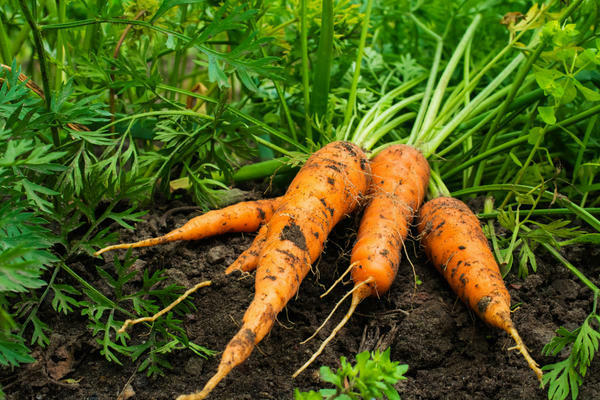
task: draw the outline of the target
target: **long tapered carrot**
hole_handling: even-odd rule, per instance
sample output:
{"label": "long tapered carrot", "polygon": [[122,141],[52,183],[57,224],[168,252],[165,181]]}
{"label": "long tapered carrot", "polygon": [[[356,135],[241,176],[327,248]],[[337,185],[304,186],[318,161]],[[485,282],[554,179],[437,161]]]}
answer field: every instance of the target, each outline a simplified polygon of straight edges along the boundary
{"label": "long tapered carrot", "polygon": [[268,223],[266,238],[259,254],[255,283],[255,295],[244,316],[242,326],[226,347],[216,373],[198,393],[180,396],[177,400],[203,400],[231,370],[248,358],[255,346],[270,330],[277,315],[297,292],[301,282],[310,269],[310,264],[317,259],[323,249],[325,241],[331,230],[343,216],[351,212],[357,205],[361,196],[367,191],[370,177],[369,163],[361,149],[349,142],[332,142],[312,155],[291,183],[280,206]]}
{"label": "long tapered carrot", "polygon": [[405,145],[394,145],[382,151],[371,161],[372,179],[369,191],[370,202],[365,209],[360,225],[356,242],[351,253],[352,276],[355,286],[352,293],[352,303],[346,315],[320,347],[304,365],[293,374],[294,378],[311,364],[348,320],[360,302],[370,296],[379,296],[389,289],[396,275],[404,242],[408,234],[415,212],[424,200],[429,179],[429,165],[423,155],[413,147]]}
{"label": "long tapered carrot", "polygon": [[427,202],[420,210],[418,216],[418,229],[422,245],[430,260],[447,281],[455,293],[485,322],[508,333],[516,342],[515,349],[519,350],[540,381],[542,376],[542,372],[527,350],[511,319],[510,312],[510,295],[505,285],[497,264],[476,216],[464,203],[457,199],[448,197],[440,197]]}
{"label": "long tapered carrot", "polygon": [[124,243],[109,246],[95,252],[96,256],[110,250],[152,246],[180,240],[197,240],[221,234],[236,232],[254,232],[264,223],[269,220],[281,202],[282,197],[242,202],[217,210],[213,210],[192,219],[180,227],[160,237],[146,239],[133,243]]}

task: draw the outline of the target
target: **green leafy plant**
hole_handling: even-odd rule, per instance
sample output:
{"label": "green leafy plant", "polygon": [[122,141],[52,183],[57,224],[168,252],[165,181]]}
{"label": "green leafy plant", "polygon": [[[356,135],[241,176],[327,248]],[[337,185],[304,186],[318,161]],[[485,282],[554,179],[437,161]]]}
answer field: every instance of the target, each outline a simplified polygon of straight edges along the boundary
{"label": "green leafy plant", "polygon": [[572,331],[562,327],[557,330],[556,335],[544,348],[542,352],[546,355],[556,356],[570,346],[571,348],[569,355],[561,361],[542,367],[545,372],[543,379],[543,384],[549,384],[547,397],[551,400],[563,400],[567,398],[570,392],[572,400],[578,398],[579,388],[600,345],[600,316],[596,311],[598,299],[598,293],[596,293],[593,310],[586,318],[581,326]]}
{"label": "green leafy plant", "polygon": [[334,386],[334,388],[324,389],[318,391],[300,392],[297,388],[294,393],[296,400],[359,400],[382,399],[399,400],[400,396],[394,386],[399,380],[406,379],[404,375],[408,369],[408,365],[402,364],[390,360],[390,349],[382,352],[378,350],[371,352],[367,351],[357,354],[355,365],[350,364],[344,356],[340,358],[341,365],[335,373],[327,366],[321,366],[320,371],[321,380]]}

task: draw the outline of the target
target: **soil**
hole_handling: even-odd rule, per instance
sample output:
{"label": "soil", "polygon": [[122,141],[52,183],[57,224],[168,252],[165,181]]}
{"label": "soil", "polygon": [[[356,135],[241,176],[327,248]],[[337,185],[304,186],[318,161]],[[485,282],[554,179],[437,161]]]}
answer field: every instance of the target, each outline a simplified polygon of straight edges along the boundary
{"label": "soil", "polygon": [[[484,324],[458,300],[440,276],[421,254],[415,241],[408,241],[397,279],[389,292],[382,299],[368,299],[360,305],[356,313],[313,365],[296,379],[291,378],[292,373],[307,360],[341,318],[348,303],[344,304],[324,330],[307,344],[299,344],[314,332],[351,285],[340,285],[324,299],[318,298],[349,265],[348,254],[358,219],[352,216],[339,224],[332,233],[322,257],[302,284],[298,295],[278,317],[278,322],[246,362],[235,369],[213,392],[209,399],[293,399],[293,389],[308,390],[324,387],[317,378],[320,364],[338,368],[340,355],[352,360],[359,351],[391,347],[392,360],[408,364],[407,378],[396,385],[404,400],[447,399],[545,399],[547,395],[519,353],[509,350],[513,343],[508,335]],[[39,313],[41,319],[52,328],[51,345],[33,350],[36,362],[13,372],[1,374],[8,399],[75,400],[128,399],[168,399],[200,389],[216,370],[219,355],[204,360],[188,350],[173,351],[167,358],[172,367],[164,376],[149,378],[143,373],[135,373],[139,363],[121,358],[123,365],[108,361],[101,355],[86,317],[74,312],[67,315],[54,313],[48,304],[43,304]],[[560,326],[575,329],[592,309],[593,300],[590,292],[553,258],[540,252],[538,272],[521,281],[513,273],[506,277],[513,305],[519,305],[513,315],[513,319],[532,355],[542,366],[562,359],[542,356],[542,349]],[[153,272],[164,268],[170,282],[189,287],[206,279],[215,279],[252,242],[252,234],[231,234],[209,239],[134,250],[139,259],[131,268]],[[235,333],[253,293],[253,277],[237,275],[222,279],[192,295],[197,312],[179,316],[191,341],[220,352]],[[185,209],[170,213],[165,223],[162,215],[185,204],[171,203],[155,209],[137,224],[135,232],[121,230],[121,241],[132,241],[165,233],[196,215]],[[112,254],[107,254],[104,261],[83,256],[71,265],[74,270],[109,297],[111,290],[95,271],[96,265],[109,271],[114,267]],[[600,255],[599,247],[571,247],[564,255],[599,285],[600,271],[593,263]],[[600,399],[600,357],[596,357],[580,390],[580,399]],[[143,341],[149,329],[142,326],[130,330],[132,343]],[[59,274],[59,283],[70,283],[65,274]]]}

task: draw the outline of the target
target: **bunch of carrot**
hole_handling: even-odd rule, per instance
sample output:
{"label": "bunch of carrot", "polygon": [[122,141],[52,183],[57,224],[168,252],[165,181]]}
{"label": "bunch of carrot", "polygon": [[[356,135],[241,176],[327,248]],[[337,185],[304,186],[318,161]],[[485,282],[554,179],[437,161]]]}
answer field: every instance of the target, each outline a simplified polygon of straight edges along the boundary
{"label": "bunch of carrot", "polygon": [[[336,133],[339,140],[325,146],[311,156],[290,185],[284,196],[274,199],[242,203],[197,217],[181,228],[159,238],[101,249],[98,254],[109,249],[145,246],[181,239],[198,239],[221,233],[258,231],[253,243],[224,272],[256,270],[254,299],[245,314],[241,328],[224,350],[217,372],[199,393],[181,396],[177,400],[203,400],[233,368],[248,358],[254,347],[270,330],[277,315],[295,294],[311,265],[319,256],[330,231],[344,215],[351,213],[362,202],[365,208],[347,273],[351,271],[354,287],[346,296],[352,296],[351,308],[310,360],[297,371],[295,376],[309,365],[349,319],[360,302],[370,296],[380,296],[390,288],[397,271],[404,242],[415,217],[422,246],[434,265],[461,299],[485,322],[507,332],[516,341],[516,347],[540,380],[542,372],[529,354],[510,318],[510,297],[477,219],[464,203],[449,197],[437,197],[422,206],[428,187],[435,193],[442,182],[433,173],[431,182],[427,160],[460,124],[490,99],[506,77],[518,68],[525,58],[520,53],[476,96],[461,109],[459,99],[471,97],[470,91],[485,76],[484,72],[501,58],[497,56],[479,73],[470,79],[470,85],[453,94],[442,105],[448,83],[462,55],[470,44],[481,16],[477,15],[473,20],[451,57],[434,90],[434,85],[442,51],[442,39],[428,30],[438,41],[438,53],[424,92],[393,102],[398,97],[423,80],[416,78],[386,93],[363,117],[350,138],[350,122]],[[369,162],[362,149],[369,150],[391,130],[409,120],[414,120],[410,135],[401,144],[387,145]],[[394,116],[410,104],[421,100],[419,111]],[[353,100],[347,105],[352,112]],[[360,54],[355,65],[360,65]]]}
{"label": "bunch of carrot", "polygon": [[[370,161],[359,147],[349,142],[338,141],[327,145],[312,155],[292,182],[283,197],[240,203],[196,217],[181,227],[163,236],[134,243],[115,245],[99,250],[96,255],[114,249],[148,246],[179,240],[192,240],[230,232],[258,232],[251,246],[225,270],[226,275],[236,270],[247,272],[256,269],[254,299],[246,311],[241,328],[225,348],[217,372],[199,393],[180,396],[178,400],[204,399],[231,370],[248,358],[254,348],[270,330],[277,315],[297,292],[311,265],[320,255],[330,230],[346,215],[352,212],[363,200],[366,204],[351,258],[350,269],[354,283],[351,306],[345,317],[309,361],[297,371],[296,376],[311,363],[347,321],[361,301],[370,296],[380,296],[389,289],[396,275],[404,243],[415,215],[425,197],[429,180],[429,166],[424,156],[414,147],[406,145],[389,146]],[[418,229],[425,252],[459,297],[487,323],[506,331],[515,339],[517,346],[539,379],[541,372],[528,353],[510,318],[510,298],[477,219],[465,204],[456,199],[439,197],[425,204],[418,213]]]}

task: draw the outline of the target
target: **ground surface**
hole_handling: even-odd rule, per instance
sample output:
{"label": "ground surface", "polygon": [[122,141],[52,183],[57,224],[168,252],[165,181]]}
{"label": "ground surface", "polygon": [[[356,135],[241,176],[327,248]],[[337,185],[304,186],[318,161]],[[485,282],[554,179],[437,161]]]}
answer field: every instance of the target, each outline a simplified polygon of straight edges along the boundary
{"label": "ground surface", "polygon": [[[519,354],[506,350],[513,344],[506,334],[486,326],[465,308],[422,255],[413,241],[407,243],[406,249],[413,266],[404,257],[395,283],[384,299],[364,301],[352,319],[312,367],[295,380],[290,377],[309,357],[343,314],[341,310],[318,338],[304,345],[299,343],[312,334],[350,285],[340,286],[324,299],[318,297],[348,265],[348,253],[357,221],[355,217],[346,220],[334,230],[323,257],[301,286],[299,294],[279,317],[279,321],[246,362],[237,368],[214,391],[210,399],[292,399],[294,386],[304,390],[319,388],[318,365],[338,366],[338,358],[343,355],[351,359],[357,352],[392,346],[392,360],[409,364],[408,378],[397,385],[403,399],[545,399],[546,395]],[[108,362],[100,355],[85,318],[74,313],[64,316],[51,313],[47,306],[41,308],[42,319],[54,330],[51,346],[34,351],[40,362],[2,377],[9,399],[116,400],[129,381],[135,399],[173,399],[176,395],[199,389],[215,371],[220,357],[202,360],[189,351],[177,351],[168,358],[174,369],[162,377],[151,379],[136,371],[137,363],[125,361],[123,366]],[[537,273],[522,281],[511,275],[506,277],[513,303],[522,305],[512,316],[533,357],[542,365],[558,361],[541,355],[542,348],[560,325],[572,329],[579,325],[591,309],[592,299],[589,292],[554,260],[542,254]],[[153,270],[164,267],[174,282],[186,286],[215,277],[251,243],[252,235],[232,234],[211,239],[136,250],[137,266]],[[253,279],[234,276],[222,283],[202,289],[193,298],[198,311],[183,318],[190,341],[221,351],[233,335],[253,294]],[[164,233],[181,224],[193,214],[189,211],[174,213],[162,224],[161,218],[165,212],[182,204],[172,203],[155,209],[137,226],[135,233],[122,231],[121,240],[130,241]],[[570,248],[566,255],[598,284],[599,268],[591,262],[600,256],[599,248]],[[596,357],[581,390],[579,399],[600,399],[600,363]],[[94,270],[94,264],[111,269],[111,255],[105,261],[83,258],[71,267],[101,289],[102,284]],[[71,358],[71,371],[63,377],[78,381],[78,385],[60,384],[48,377],[48,370],[56,371],[56,364]],[[147,328],[133,328],[132,337],[146,335]],[[415,273],[421,283],[415,287]]]}

